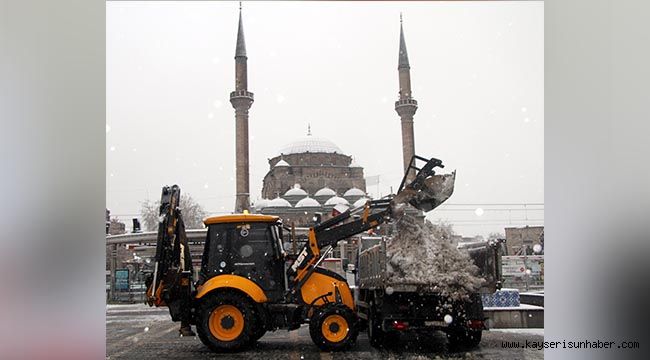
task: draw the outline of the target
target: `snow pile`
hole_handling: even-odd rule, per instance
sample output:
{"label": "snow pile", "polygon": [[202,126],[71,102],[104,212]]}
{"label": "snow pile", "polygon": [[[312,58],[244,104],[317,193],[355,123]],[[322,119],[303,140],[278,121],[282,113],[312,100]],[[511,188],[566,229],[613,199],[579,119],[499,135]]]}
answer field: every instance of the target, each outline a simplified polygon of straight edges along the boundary
{"label": "snow pile", "polygon": [[450,241],[451,233],[448,227],[420,223],[416,218],[405,214],[396,222],[396,235],[386,243],[387,268],[386,279],[388,283],[397,284],[408,284],[425,285],[427,289],[435,291],[454,300],[465,299],[472,293],[477,292],[485,280],[477,276],[479,270],[466,252],[459,251]]}

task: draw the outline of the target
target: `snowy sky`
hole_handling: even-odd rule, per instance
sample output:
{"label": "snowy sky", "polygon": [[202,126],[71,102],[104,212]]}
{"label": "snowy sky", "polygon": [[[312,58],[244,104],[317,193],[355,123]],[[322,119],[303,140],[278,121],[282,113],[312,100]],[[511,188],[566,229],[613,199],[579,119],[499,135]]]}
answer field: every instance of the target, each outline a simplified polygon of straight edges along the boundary
{"label": "snowy sky", "polygon": [[[447,170],[457,169],[456,191],[446,204],[427,216],[448,221],[464,236],[502,232],[504,227],[543,224],[544,181],[543,2],[380,2],[376,3],[314,2],[243,2],[243,13],[248,58],[249,90],[256,94],[249,118],[251,201],[260,197],[263,177],[269,169],[267,159],[275,156],[283,145],[304,136],[310,123],[313,135],[330,139],[365,168],[365,176],[380,175],[380,185],[368,184],[370,194],[386,195],[402,178],[400,122],[393,105],[398,96],[397,70],[400,11],[404,17],[404,28],[410,63],[413,95],[420,105],[414,119],[416,154],[443,159]],[[106,203],[112,214],[125,221],[138,215],[142,200],[159,198],[162,185],[177,183],[211,214],[230,212],[234,206],[234,112],[227,98],[234,87],[234,56],[239,4],[235,2],[107,2],[107,45]]]}

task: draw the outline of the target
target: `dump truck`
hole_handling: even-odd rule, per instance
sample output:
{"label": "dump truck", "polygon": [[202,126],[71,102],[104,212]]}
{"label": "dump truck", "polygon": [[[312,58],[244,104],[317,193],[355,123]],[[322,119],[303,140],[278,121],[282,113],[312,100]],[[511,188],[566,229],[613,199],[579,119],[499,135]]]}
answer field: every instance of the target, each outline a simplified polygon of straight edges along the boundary
{"label": "dump truck", "polygon": [[483,241],[459,246],[461,251],[467,251],[474,264],[478,267],[478,276],[485,280],[480,289],[465,296],[451,298],[440,293],[436,283],[430,283],[425,279],[405,281],[388,276],[387,264],[388,262],[386,245],[389,240],[385,237],[363,239],[359,247],[357,291],[357,315],[367,323],[368,335],[371,345],[377,347],[386,344],[396,344],[401,333],[416,332],[421,335],[433,334],[434,331],[444,331],[448,338],[450,346],[455,348],[474,347],[480,343],[483,330],[487,329],[481,297],[481,293],[494,293],[501,285],[501,273],[500,260],[501,252],[500,241]]}
{"label": "dump truck", "polygon": [[[297,255],[289,255],[283,247],[283,239],[291,232],[278,216],[245,213],[209,217],[204,222],[208,229],[198,279],[193,278],[189,250],[180,206],[180,188],[176,185],[162,189],[157,246],[153,273],[147,280],[147,303],[151,306],[168,306],[172,320],[181,322],[181,334],[192,334],[191,326],[195,325],[200,340],[211,349],[218,352],[239,350],[248,347],[267,332],[280,329],[295,330],[303,324],[309,324],[309,332],[314,343],[323,351],[335,351],[347,349],[355,343],[360,328],[354,296],[343,276],[319,266],[339,241],[374,228],[399,216],[406,203],[425,211],[435,208],[447,199],[451,194],[455,174],[436,174],[436,168],[444,168],[441,159],[414,156],[394,197],[369,201],[362,206],[347,210],[309,228],[307,241]],[[407,180],[409,172],[415,175]]]}

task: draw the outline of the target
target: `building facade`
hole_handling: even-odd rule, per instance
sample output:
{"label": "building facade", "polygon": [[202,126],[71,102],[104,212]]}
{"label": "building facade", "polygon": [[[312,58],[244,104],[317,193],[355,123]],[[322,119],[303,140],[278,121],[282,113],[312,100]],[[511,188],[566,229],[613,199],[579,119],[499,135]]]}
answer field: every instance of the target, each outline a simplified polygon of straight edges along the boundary
{"label": "building facade", "polygon": [[311,226],[315,214],[321,214],[323,220],[329,217],[337,205],[352,207],[361,205],[368,200],[363,168],[354,162],[352,156],[344,154],[338,146],[327,139],[314,137],[309,130],[307,136],[284,146],[277,155],[269,159],[269,170],[263,179],[262,198],[256,201],[253,207],[256,212],[280,216],[286,223],[294,223],[298,226]]}
{"label": "building facade", "polygon": [[524,227],[509,227],[505,228],[506,244],[508,255],[533,255],[533,247],[538,244],[539,244],[543,250],[544,242],[544,226],[526,226]]}

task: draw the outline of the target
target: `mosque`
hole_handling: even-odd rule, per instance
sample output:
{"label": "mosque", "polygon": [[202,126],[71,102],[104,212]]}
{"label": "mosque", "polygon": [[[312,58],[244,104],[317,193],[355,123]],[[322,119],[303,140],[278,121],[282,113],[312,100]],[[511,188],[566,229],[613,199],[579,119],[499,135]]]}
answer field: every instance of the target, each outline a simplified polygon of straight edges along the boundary
{"label": "mosque", "polygon": [[[253,204],[250,203],[249,183],[248,112],[254,100],[254,94],[248,91],[247,82],[247,59],[241,8],[240,11],[235,57],[235,90],[230,95],[231,104],[235,110],[236,132],[236,198],[235,211],[240,213],[244,211],[280,216],[286,223],[298,226],[308,226],[313,224],[314,215],[321,214],[325,220],[335,208],[360,206],[368,200],[363,168],[356,163],[351,154],[347,154],[333,142],[327,139],[313,136],[308,128],[306,137],[287,144],[269,159],[269,170],[264,177],[261,198]],[[411,93],[410,69],[401,17],[400,15],[400,34],[398,64],[399,86],[399,98],[395,103],[395,109],[400,118],[402,127],[402,148],[404,163],[404,171],[408,170],[410,160],[414,153],[413,118],[418,106]],[[411,179],[414,175],[412,169],[407,176]]]}

